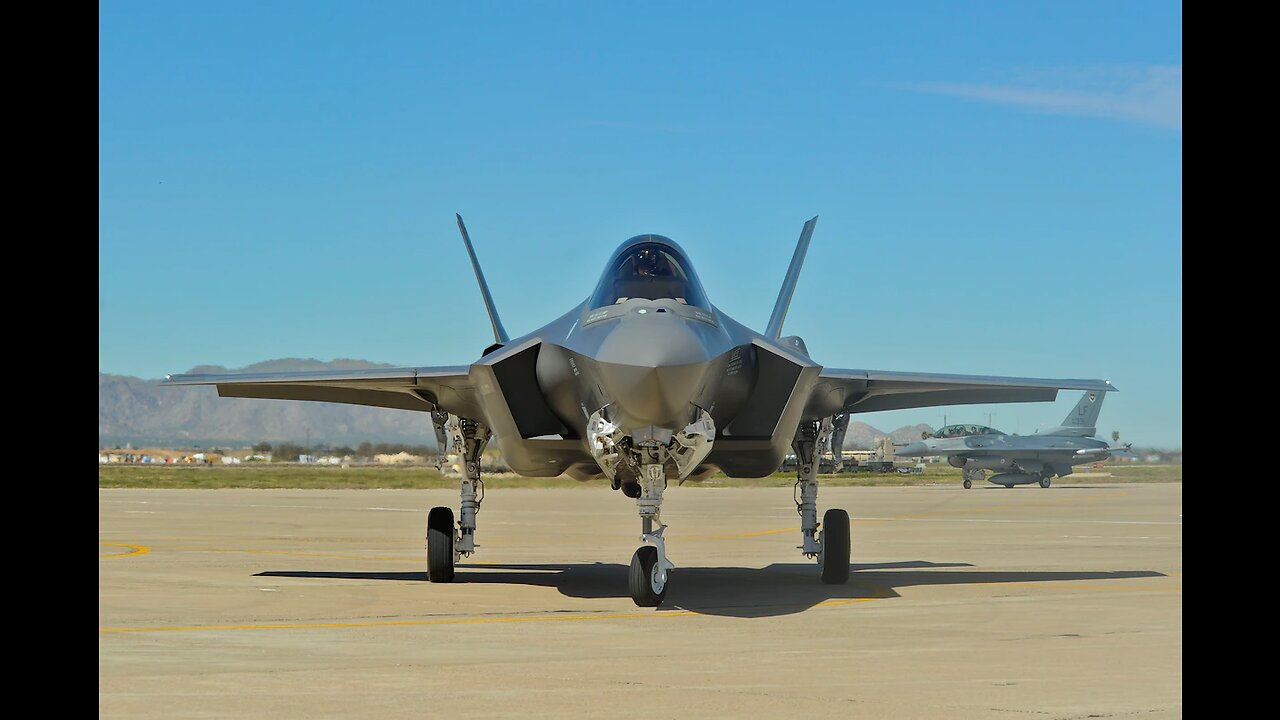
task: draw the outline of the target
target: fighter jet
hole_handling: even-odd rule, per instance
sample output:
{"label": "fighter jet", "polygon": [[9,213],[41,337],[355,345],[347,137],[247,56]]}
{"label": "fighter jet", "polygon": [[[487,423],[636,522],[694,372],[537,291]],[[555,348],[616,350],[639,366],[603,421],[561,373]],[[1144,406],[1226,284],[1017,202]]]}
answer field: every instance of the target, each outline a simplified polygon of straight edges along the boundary
{"label": "fighter jet", "polygon": [[845,583],[849,575],[849,518],[843,509],[828,509],[818,524],[816,454],[828,442],[835,417],[851,413],[941,405],[1054,400],[1059,389],[1105,390],[1111,387],[1101,380],[1015,378],[827,368],[810,357],[802,338],[781,334],[817,219],[804,225],[772,313],[762,333],[736,321],[712,303],[685,251],[671,239],[653,234],[637,235],[618,246],[588,297],[546,325],[512,339],[502,323],[461,216],[457,220],[488,314],[495,340],[470,365],[292,373],[171,375],[169,385],[216,385],[220,396],[324,401],[416,410],[429,414],[439,444],[463,457],[459,519],[449,507],[433,507],[427,517],[427,569],[431,582],[453,581],[456,562],[476,551],[476,516],[483,495],[479,461],[486,444],[494,440],[510,468],[530,478],[566,475],[583,481],[605,479],[636,503],[642,524],[641,545],[630,560],[629,591],[638,606],[657,606],[666,596],[673,564],[667,556],[660,513],[667,484],[706,477],[718,471],[737,477],[763,477],[775,471],[790,447],[799,458],[794,498],[801,521],[802,554],[817,561],[823,583]]}
{"label": "fighter jet", "polygon": [[989,427],[977,425],[948,425],[921,440],[896,450],[894,455],[908,457],[945,456],[949,464],[963,470],[963,488],[970,489],[974,480],[981,481],[987,470],[1003,471],[990,478],[990,482],[1010,488],[1016,485],[1038,483],[1043,488],[1050,487],[1052,477],[1072,474],[1074,465],[1102,461],[1127,448],[1112,448],[1104,441],[1091,437],[1096,434],[1096,423],[1106,392],[1090,390],[1086,392],[1060,425],[1028,436],[1009,435]]}

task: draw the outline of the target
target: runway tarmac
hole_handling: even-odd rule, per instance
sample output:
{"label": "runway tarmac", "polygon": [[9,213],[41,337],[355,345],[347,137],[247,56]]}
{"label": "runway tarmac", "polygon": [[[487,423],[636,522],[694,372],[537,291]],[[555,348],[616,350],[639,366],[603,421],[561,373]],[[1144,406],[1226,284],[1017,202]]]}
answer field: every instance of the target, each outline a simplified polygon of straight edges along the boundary
{"label": "runway tarmac", "polygon": [[852,517],[853,573],[848,586],[820,585],[816,565],[802,560],[791,489],[670,488],[664,506],[669,554],[677,566],[664,607],[637,609],[627,594],[626,570],[640,530],[633,501],[606,489],[491,491],[478,518],[480,550],[449,585],[425,580],[422,540],[427,508],[458,501],[449,491],[99,490],[99,713],[110,718],[636,717],[651,718],[758,717],[999,718],[1177,717],[1182,715],[1182,484],[1086,485],[961,490],[956,486],[822,489],[819,508],[845,507]]}

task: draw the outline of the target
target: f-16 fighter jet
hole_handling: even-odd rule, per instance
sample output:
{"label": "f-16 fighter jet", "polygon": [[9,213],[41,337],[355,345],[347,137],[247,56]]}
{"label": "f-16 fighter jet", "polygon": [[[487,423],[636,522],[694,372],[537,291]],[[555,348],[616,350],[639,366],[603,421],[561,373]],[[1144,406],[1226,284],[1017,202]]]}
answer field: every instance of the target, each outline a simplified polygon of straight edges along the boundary
{"label": "f-16 fighter jet", "polygon": [[924,439],[896,450],[894,455],[908,457],[945,456],[952,466],[963,469],[963,488],[970,489],[974,480],[981,481],[988,469],[1001,471],[990,478],[990,482],[1007,487],[1036,483],[1048,489],[1054,476],[1065,476],[1073,473],[1073,466],[1101,461],[1128,448],[1112,448],[1104,441],[1091,437],[1096,434],[1096,421],[1105,396],[1104,391],[1088,391],[1060,425],[1028,436],[1009,435],[989,427],[974,425],[947,425]]}

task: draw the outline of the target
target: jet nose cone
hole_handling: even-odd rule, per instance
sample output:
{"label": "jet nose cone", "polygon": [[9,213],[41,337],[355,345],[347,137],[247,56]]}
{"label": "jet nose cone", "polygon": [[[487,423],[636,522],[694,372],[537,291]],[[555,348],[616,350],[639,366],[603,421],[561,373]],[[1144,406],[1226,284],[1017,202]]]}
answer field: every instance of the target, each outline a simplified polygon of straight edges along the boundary
{"label": "jet nose cone", "polygon": [[706,367],[703,362],[683,365],[659,367],[643,367],[628,365],[600,364],[602,385],[612,402],[614,423],[627,431],[650,425],[673,430],[681,429],[692,420],[692,403],[702,386]]}
{"label": "jet nose cone", "polygon": [[894,454],[899,456],[910,457],[914,457],[921,456],[927,453],[928,449],[925,443],[921,441],[916,441],[895,450]]}
{"label": "jet nose cone", "polygon": [[709,359],[705,343],[689,326],[689,321],[662,312],[656,317],[637,314],[633,323],[624,318],[603,341],[596,358],[599,364],[601,385],[613,406],[612,421],[628,431],[650,425],[673,430],[681,429],[692,420],[692,403],[702,390]]}

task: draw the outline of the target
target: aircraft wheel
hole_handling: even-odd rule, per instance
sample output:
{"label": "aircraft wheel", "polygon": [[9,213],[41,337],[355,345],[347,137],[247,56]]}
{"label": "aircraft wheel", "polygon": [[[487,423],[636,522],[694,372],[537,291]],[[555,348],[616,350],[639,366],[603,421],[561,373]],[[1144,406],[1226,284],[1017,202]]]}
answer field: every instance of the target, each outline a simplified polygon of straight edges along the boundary
{"label": "aircraft wheel", "polygon": [[434,583],[450,582],[455,578],[455,556],[454,545],[455,537],[454,514],[450,507],[435,507],[429,512],[427,526],[427,563],[429,580]]}
{"label": "aircraft wheel", "polygon": [[1042,476],[1039,482],[1040,487],[1045,488],[1049,488],[1051,484],[1051,478],[1048,476]]}
{"label": "aircraft wheel", "polygon": [[972,485],[972,481],[968,479],[964,479],[963,484],[964,489],[971,489]]}
{"label": "aircraft wheel", "polygon": [[841,509],[829,509],[824,513],[822,527],[822,548],[821,579],[824,584],[845,584],[849,578],[850,546],[850,526],[848,513]]}
{"label": "aircraft wheel", "polygon": [[668,582],[659,582],[656,571],[658,556],[656,547],[646,545],[637,549],[631,561],[628,578],[629,590],[634,603],[641,607],[655,607],[661,604],[665,598]]}

